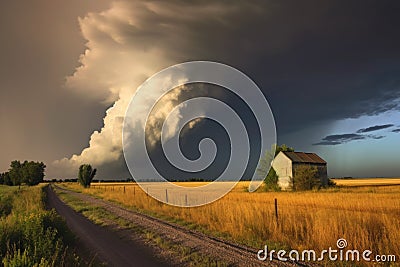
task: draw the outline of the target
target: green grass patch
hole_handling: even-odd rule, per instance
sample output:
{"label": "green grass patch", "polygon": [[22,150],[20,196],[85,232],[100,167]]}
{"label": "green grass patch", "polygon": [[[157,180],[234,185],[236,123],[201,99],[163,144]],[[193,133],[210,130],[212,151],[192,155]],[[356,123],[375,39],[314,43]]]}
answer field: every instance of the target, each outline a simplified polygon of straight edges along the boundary
{"label": "green grass patch", "polygon": [[67,227],[65,221],[53,210],[49,211],[44,209],[45,195],[45,185],[30,186],[23,186],[19,187],[0,186],[1,199],[0,236],[0,260],[4,266],[79,266],[84,264],[80,258],[69,247],[73,247],[74,237]]}

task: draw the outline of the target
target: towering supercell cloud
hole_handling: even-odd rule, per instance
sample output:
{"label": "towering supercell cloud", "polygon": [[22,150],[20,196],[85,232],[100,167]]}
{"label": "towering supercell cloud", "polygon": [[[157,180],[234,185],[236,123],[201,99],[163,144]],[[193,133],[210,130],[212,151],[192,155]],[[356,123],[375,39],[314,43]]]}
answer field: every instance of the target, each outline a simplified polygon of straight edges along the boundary
{"label": "towering supercell cloud", "polygon": [[[54,162],[53,165],[59,174],[65,176],[74,176],[78,167],[81,163],[90,163],[97,167],[114,165],[121,167],[122,155],[122,126],[125,112],[130,100],[138,86],[153,74],[168,66],[181,61],[185,56],[180,54],[188,43],[183,37],[191,35],[185,33],[187,24],[196,20],[219,17],[224,11],[217,6],[204,5],[195,10],[200,16],[184,16],[188,11],[178,4],[174,5],[161,3],[157,5],[150,2],[114,2],[109,10],[99,13],[90,13],[79,21],[83,36],[87,40],[85,53],[80,56],[80,65],[71,77],[67,77],[66,87],[77,91],[85,97],[93,98],[107,105],[115,103],[107,110],[102,130],[93,132],[90,138],[89,146],[80,153]],[[151,124],[163,119],[171,109],[171,104],[179,98],[180,93],[178,89],[174,94],[170,94],[164,106],[158,110],[157,116]],[[176,7],[182,12],[182,16],[176,17]],[[155,139],[160,133],[154,133]]]}
{"label": "towering supercell cloud", "polygon": [[[79,20],[83,37],[87,40],[87,50],[80,56],[80,66],[73,75],[67,78],[67,88],[112,107],[107,112],[102,129],[92,134],[89,146],[71,157],[56,161],[52,166],[52,176],[64,176],[76,175],[77,166],[86,161],[103,170],[98,172],[99,177],[106,172],[113,174],[112,178],[119,178],[124,165],[121,150],[121,128],[125,110],[131,97],[138,86],[151,75],[172,64],[195,60],[210,60],[229,64],[251,74],[272,104],[281,134],[295,132],[323,121],[331,122],[343,119],[380,114],[389,111],[398,111],[400,107],[398,64],[388,64],[388,59],[397,62],[395,57],[400,39],[393,24],[397,19],[390,6],[368,5],[354,17],[353,5],[344,5],[334,1],[328,3],[319,1],[288,3],[261,0],[249,1],[214,1],[153,0],[149,1],[115,1],[108,10],[100,13],[91,13]],[[358,140],[358,136],[335,135],[320,140],[316,145],[337,145],[347,141]],[[360,25],[359,21],[369,21],[373,28]],[[356,133],[370,139],[366,134],[377,128],[366,129],[368,132]],[[180,92],[171,97],[171,101],[180,97]],[[343,19],[332,25],[339,15]],[[299,114],[293,120],[293,109]],[[331,101],[315,101],[315,99],[331,99]],[[371,58],[367,63],[362,58]],[[311,91],[313,98],[307,97]]]}

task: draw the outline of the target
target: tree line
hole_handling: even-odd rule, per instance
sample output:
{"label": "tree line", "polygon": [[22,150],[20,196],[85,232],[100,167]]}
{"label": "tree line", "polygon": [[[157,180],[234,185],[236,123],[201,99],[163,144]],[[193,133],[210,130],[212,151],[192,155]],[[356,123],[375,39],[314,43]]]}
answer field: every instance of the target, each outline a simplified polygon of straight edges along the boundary
{"label": "tree line", "polygon": [[[36,185],[44,181],[45,171],[46,165],[42,162],[27,161],[21,162],[16,160],[11,162],[10,167],[8,171],[0,174],[0,184],[12,186],[18,186],[23,184],[31,186]],[[73,180],[77,181],[84,187],[90,187],[90,184],[96,174],[96,169],[92,168],[92,166],[88,164],[84,164],[79,167],[78,178]]]}
{"label": "tree line", "polygon": [[11,162],[10,167],[8,171],[0,174],[0,184],[8,185],[13,186],[17,186],[22,184],[31,185],[36,185],[43,181],[45,175],[45,171],[46,165],[42,162],[27,161],[21,162],[16,160]]}

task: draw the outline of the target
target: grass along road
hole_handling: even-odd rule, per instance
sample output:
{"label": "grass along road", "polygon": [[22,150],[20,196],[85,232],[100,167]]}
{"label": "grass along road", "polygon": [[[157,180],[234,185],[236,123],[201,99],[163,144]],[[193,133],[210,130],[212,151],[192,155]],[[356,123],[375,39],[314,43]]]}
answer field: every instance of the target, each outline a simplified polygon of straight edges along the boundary
{"label": "grass along road", "polygon": [[185,262],[173,262],[174,265],[179,265],[186,266],[190,265],[199,266],[217,266],[222,265],[245,266],[297,266],[292,262],[282,263],[277,261],[271,262],[260,262],[256,256],[257,250],[231,242],[227,242],[214,237],[209,236],[199,232],[188,229],[179,225],[163,221],[150,216],[126,209],[117,204],[106,201],[84,194],[56,187],[57,190],[64,200],[66,196],[80,199],[85,202],[105,210],[106,212],[123,220],[127,223],[133,224],[136,229],[144,229],[150,239],[156,239],[161,244],[166,244],[165,248],[176,252],[180,250],[180,257]]}
{"label": "grass along road", "polygon": [[0,265],[5,267],[12,266],[39,266],[43,267],[52,266],[92,266],[93,261],[75,247],[76,243],[73,235],[69,230],[62,218],[53,210],[46,210],[45,202],[46,198],[45,192],[47,188],[47,184],[42,184],[35,186],[0,186]]}

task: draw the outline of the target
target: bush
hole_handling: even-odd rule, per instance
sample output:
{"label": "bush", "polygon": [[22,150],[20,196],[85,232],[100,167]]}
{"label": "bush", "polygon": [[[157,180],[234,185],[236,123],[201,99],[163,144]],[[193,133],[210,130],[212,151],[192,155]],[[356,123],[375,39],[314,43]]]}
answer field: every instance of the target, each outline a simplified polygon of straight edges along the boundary
{"label": "bush", "polygon": [[279,185],[278,184],[279,177],[274,169],[271,167],[268,173],[268,174],[264,180],[265,188],[267,190],[279,191],[280,189]]}
{"label": "bush", "polygon": [[[79,265],[78,261],[68,249],[68,245],[72,245],[74,238],[72,234],[67,227],[65,222],[54,210],[48,211],[43,209],[43,203],[37,199],[43,199],[42,188],[35,187],[28,190],[26,188],[15,194],[11,202],[16,204],[12,206],[12,212],[8,216],[0,218],[0,258],[4,266],[64,266],[68,264]],[[30,199],[34,203],[35,207],[27,207],[24,211],[20,200]]]}
{"label": "bush", "polygon": [[12,209],[12,198],[9,196],[4,196],[0,195],[0,217],[6,216],[10,214]]}
{"label": "bush", "polygon": [[318,176],[318,170],[315,166],[311,166],[301,165],[302,166],[297,166],[294,170],[294,178],[291,179],[292,188],[294,191],[298,191],[311,190],[315,188],[319,188],[321,185],[321,181]]}
{"label": "bush", "polygon": [[335,183],[332,179],[328,179],[328,185],[326,186],[331,187],[336,187],[337,186],[336,181]]}
{"label": "bush", "polygon": [[[27,258],[31,262],[39,263],[45,259],[51,261],[52,264],[57,266],[63,262],[63,255],[67,244],[71,242],[71,236],[68,232],[65,224],[53,209],[52,211],[40,211],[36,213],[27,214],[23,216],[19,215],[8,220],[9,224],[2,224],[0,227],[1,232],[0,239],[2,243],[0,252],[3,258],[3,264],[9,263]],[[30,264],[27,266],[33,266]]]}
{"label": "bush", "polygon": [[[14,247],[14,251],[12,254],[8,254],[3,258],[2,262],[4,266],[5,267],[17,267],[15,266],[21,267],[25,267],[35,266],[35,261],[29,257],[27,249],[26,251],[25,249],[21,255],[21,249],[15,249]],[[48,266],[50,265],[41,264],[38,266]]]}

